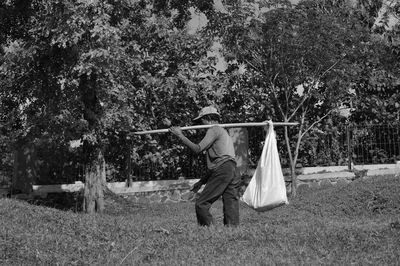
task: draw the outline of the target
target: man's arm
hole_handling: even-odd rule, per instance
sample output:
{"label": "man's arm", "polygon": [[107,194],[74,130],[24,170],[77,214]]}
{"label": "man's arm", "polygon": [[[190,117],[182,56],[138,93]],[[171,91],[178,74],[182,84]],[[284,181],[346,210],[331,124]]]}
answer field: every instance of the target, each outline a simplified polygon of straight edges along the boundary
{"label": "man's arm", "polygon": [[176,136],[187,146],[196,154],[201,152],[200,146],[199,145],[194,143],[187,138],[187,137],[183,135],[182,130],[181,131],[180,127],[171,127],[169,130],[170,132]]}
{"label": "man's arm", "polygon": [[183,143],[189,147],[192,151],[196,153],[200,153],[202,151],[207,149],[213,144],[217,137],[217,134],[215,133],[215,129],[211,128],[208,129],[206,134],[204,138],[201,140],[199,144],[196,144],[192,142],[187,138],[184,136],[180,127],[172,127],[168,130],[170,130],[170,132],[177,136]]}
{"label": "man's arm", "polygon": [[199,191],[202,186],[202,185],[206,184],[209,178],[210,174],[208,171],[207,173],[200,178],[199,181],[194,184],[191,190],[192,191],[196,193]]}

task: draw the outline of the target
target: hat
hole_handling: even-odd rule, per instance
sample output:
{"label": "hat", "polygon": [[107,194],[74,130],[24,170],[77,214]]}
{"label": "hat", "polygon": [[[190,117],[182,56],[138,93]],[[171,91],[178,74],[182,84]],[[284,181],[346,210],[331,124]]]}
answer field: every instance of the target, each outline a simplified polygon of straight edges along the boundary
{"label": "hat", "polygon": [[201,118],[206,115],[212,114],[216,114],[216,115],[220,116],[220,115],[215,107],[211,106],[207,106],[207,107],[202,108],[197,117],[192,120],[197,120]]}

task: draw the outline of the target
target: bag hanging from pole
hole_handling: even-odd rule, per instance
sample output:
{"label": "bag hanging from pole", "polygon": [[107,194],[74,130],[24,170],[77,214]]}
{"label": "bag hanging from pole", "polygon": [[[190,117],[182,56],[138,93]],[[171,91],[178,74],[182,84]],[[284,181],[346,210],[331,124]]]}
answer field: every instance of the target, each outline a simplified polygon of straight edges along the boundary
{"label": "bag hanging from pole", "polygon": [[275,131],[274,131],[272,122],[269,122],[269,129],[265,141],[260,160],[259,161],[255,172],[241,199],[244,202],[250,207],[258,211],[266,211],[288,203],[285,183],[282,171],[277,147]]}

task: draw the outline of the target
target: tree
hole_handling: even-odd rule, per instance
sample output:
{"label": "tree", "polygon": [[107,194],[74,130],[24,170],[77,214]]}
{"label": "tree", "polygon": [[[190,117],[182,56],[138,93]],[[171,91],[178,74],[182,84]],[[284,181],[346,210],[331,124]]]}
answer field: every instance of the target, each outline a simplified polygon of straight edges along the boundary
{"label": "tree", "polygon": [[[1,70],[1,100],[3,104],[7,102],[13,116],[9,121],[14,121],[18,128],[14,141],[18,138],[28,138],[30,142],[46,139],[61,146],[68,146],[71,140],[82,140],[85,169],[85,190],[84,208],[87,212],[102,211],[104,206],[102,189],[105,181],[105,153],[113,137],[122,138],[125,143],[129,142],[130,132],[159,124],[162,116],[171,113],[178,113],[177,120],[190,112],[197,111],[197,103],[207,101],[215,96],[202,91],[203,87],[210,92],[210,83],[213,78],[201,75],[210,70],[207,61],[200,60],[205,54],[209,43],[206,38],[187,35],[185,29],[176,28],[175,18],[155,13],[150,1],[65,1],[57,2],[40,0],[28,2],[22,10],[21,23],[9,23],[12,30],[2,35],[3,47]],[[11,3],[6,8],[14,11],[18,9],[16,3]],[[137,147],[133,148],[135,154],[143,140],[134,140]],[[185,108],[178,100],[177,95],[184,98]],[[198,77],[195,83],[190,79],[194,76]],[[8,23],[6,19],[1,23]]]}
{"label": "tree", "polygon": [[391,124],[399,120],[400,114],[398,110],[400,106],[400,95],[399,91],[400,81],[400,73],[399,69],[400,55],[400,47],[399,43],[400,37],[400,18],[399,13],[400,4],[396,1],[360,1],[359,6],[359,16],[369,22],[367,27],[376,40],[380,42],[380,46],[375,48],[374,55],[366,58],[364,62],[362,74],[359,78],[355,88],[357,97],[354,99],[353,106],[354,110],[351,117],[352,123],[365,124]]}
{"label": "tree", "polygon": [[12,32],[7,36],[7,43],[4,47],[3,63],[1,68],[3,93],[14,102],[15,119],[24,119],[19,124],[19,137],[28,138],[32,141],[48,136],[54,142],[58,142],[62,145],[67,145],[70,140],[83,139],[86,184],[84,208],[87,212],[102,211],[104,207],[102,190],[105,181],[104,160],[104,129],[111,126],[111,122],[133,110],[128,110],[124,113],[118,113],[115,109],[123,109],[129,104],[130,96],[135,95],[135,88],[123,78],[131,75],[130,71],[137,65],[138,60],[129,60],[121,35],[120,24],[130,22],[118,16],[123,10],[123,3],[133,12],[139,3],[133,2],[131,6],[124,2],[114,5],[100,1],[82,1],[78,3],[71,1],[56,2],[48,1],[31,1],[29,9],[25,9],[28,18],[22,28],[23,32],[17,35]]}
{"label": "tree", "polygon": [[55,3],[48,1],[31,1],[29,10],[32,10],[24,26],[24,32],[19,36],[12,34],[8,36],[1,73],[6,83],[5,89],[21,111],[16,118],[25,118],[20,125],[20,137],[28,138],[33,141],[47,135],[53,141],[58,141],[64,145],[72,139],[82,138],[84,142],[86,184],[85,189],[85,202],[84,207],[87,212],[102,211],[104,207],[102,189],[102,185],[105,180],[104,171],[104,162],[101,139],[101,131],[105,124],[101,120],[105,110],[104,106],[116,87],[121,84],[116,82],[114,69],[120,68],[122,50],[120,45],[119,30],[112,25],[111,16],[106,13],[112,10],[112,6],[95,1],[75,3],[67,1]]}
{"label": "tree", "polygon": [[[354,90],[360,96],[364,87],[358,84],[370,83],[369,74],[386,59],[389,67],[391,61],[385,57],[377,59],[377,49],[369,31],[371,27],[368,19],[359,19],[358,11],[347,6],[345,1],[305,1],[293,8],[286,0],[251,2],[232,1],[224,13],[213,9],[212,1],[149,1],[145,0],[91,1],[66,1],[33,0],[29,1],[10,1],[0,4],[0,26],[5,30],[0,32],[1,53],[0,80],[0,115],[2,131],[14,142],[21,138],[39,145],[50,144],[55,147],[68,148],[71,140],[82,140],[86,179],[85,208],[87,212],[102,211],[102,191],[105,180],[105,161],[125,169],[129,158],[143,162],[147,160],[160,162],[164,167],[177,159],[171,153],[182,153],[179,147],[171,148],[167,137],[155,139],[151,136],[135,137],[130,133],[134,130],[162,127],[162,117],[172,117],[173,123],[181,125],[189,123],[201,105],[218,104],[222,112],[230,121],[273,119],[299,122],[299,127],[294,130],[285,128],[286,147],[291,164],[294,194],[296,182],[294,171],[303,139],[339,106],[354,102]],[[185,26],[189,16],[188,9],[194,9],[205,13],[209,22],[206,28],[192,35],[187,33]],[[226,70],[215,69],[214,58],[207,53],[211,46],[218,42],[222,44],[228,66]],[[126,147],[123,152],[116,149],[115,143]]]}
{"label": "tree", "polygon": [[[234,16],[228,17],[229,21],[224,29],[224,44],[229,54],[233,54],[237,62],[244,64],[248,70],[247,74],[253,81],[255,93],[262,93],[273,100],[275,111],[271,110],[270,113],[278,115],[284,122],[295,121],[300,122],[295,136],[291,137],[289,128],[285,128],[284,133],[287,150],[289,158],[292,178],[292,194],[296,195],[296,181],[295,168],[301,142],[304,137],[325,118],[334,112],[342,105],[348,104],[352,95],[352,85],[359,73],[357,67],[362,58],[372,50],[368,47],[373,43],[364,27],[356,20],[352,18],[350,7],[346,6],[347,9],[333,5],[320,5],[322,2],[304,1],[294,7],[286,7],[276,8],[258,15],[243,14],[242,9],[235,9]],[[292,146],[292,139],[296,143]]]}

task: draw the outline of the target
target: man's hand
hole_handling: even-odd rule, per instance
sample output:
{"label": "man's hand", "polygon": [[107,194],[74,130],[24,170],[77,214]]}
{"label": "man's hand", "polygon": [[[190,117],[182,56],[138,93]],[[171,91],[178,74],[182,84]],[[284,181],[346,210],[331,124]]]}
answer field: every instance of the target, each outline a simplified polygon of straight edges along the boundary
{"label": "man's hand", "polygon": [[167,127],[171,127],[172,123],[171,122],[168,118],[164,118],[162,121],[163,125]]}
{"label": "man's hand", "polygon": [[171,133],[178,137],[183,136],[183,135],[182,131],[180,127],[170,127],[169,130]]}
{"label": "man's hand", "polygon": [[193,186],[191,190],[192,192],[197,193],[200,189],[202,185],[203,184],[199,181],[197,182],[193,185]]}
{"label": "man's hand", "polygon": [[181,142],[183,142],[183,144],[189,147],[194,153],[198,153],[201,152],[200,146],[199,145],[194,143],[190,140],[184,135],[183,135],[182,131],[180,127],[170,127],[169,130],[171,133],[178,137]]}

